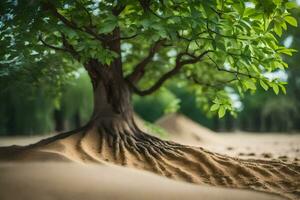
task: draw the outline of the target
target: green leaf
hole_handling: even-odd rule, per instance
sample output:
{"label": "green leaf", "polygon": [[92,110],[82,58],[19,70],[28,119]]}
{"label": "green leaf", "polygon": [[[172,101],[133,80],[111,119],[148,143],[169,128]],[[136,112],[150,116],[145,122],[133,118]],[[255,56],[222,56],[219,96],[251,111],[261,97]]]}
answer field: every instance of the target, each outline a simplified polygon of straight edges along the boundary
{"label": "green leaf", "polygon": [[219,118],[221,118],[225,115],[226,111],[224,106],[220,106],[218,113]]}
{"label": "green leaf", "polygon": [[113,31],[116,25],[112,23],[108,23],[106,24],[100,29],[100,33],[109,33]]}
{"label": "green leaf", "polygon": [[293,51],[294,52],[297,52],[297,50],[283,47],[278,47],[280,48],[276,49],[277,52],[286,54],[290,56],[292,56]]}
{"label": "green leaf", "polygon": [[277,35],[280,36],[282,35],[282,29],[280,24],[276,23],[274,25],[274,30]]}
{"label": "green leaf", "polygon": [[279,89],[278,85],[274,83],[273,85],[272,83],[272,87],[275,94],[278,95],[279,93]]}
{"label": "green leaf", "polygon": [[290,16],[286,16],[285,15],[284,20],[290,24],[291,25],[297,27],[297,21],[294,17]]}
{"label": "green leaf", "polygon": [[297,7],[297,3],[295,2],[287,2],[285,5],[286,8],[288,9],[292,9]]}
{"label": "green leaf", "polygon": [[243,82],[246,88],[246,89],[255,90],[256,90],[256,86],[254,82],[251,80],[246,80]]}
{"label": "green leaf", "polygon": [[219,109],[220,105],[221,104],[213,104],[210,109],[210,111],[215,111]]}
{"label": "green leaf", "polygon": [[112,17],[108,19],[101,24],[101,27],[99,33],[109,33],[113,31],[117,25],[118,23],[116,18],[114,18]]}
{"label": "green leaf", "polygon": [[286,21],[282,21],[281,26],[284,30],[287,30],[287,26],[285,22]]}
{"label": "green leaf", "polygon": [[277,5],[279,5],[283,2],[280,0],[273,0],[273,2]]}
{"label": "green leaf", "polygon": [[260,80],[260,85],[261,85],[263,89],[267,91],[269,87],[268,86],[263,80]]}
{"label": "green leaf", "polygon": [[279,85],[283,93],[286,94],[286,87],[285,89],[284,85]]}
{"label": "green leaf", "polygon": [[242,2],[235,3],[232,5],[238,12],[240,15],[241,16],[243,16],[244,10],[245,12],[245,7],[244,2],[240,1]]}

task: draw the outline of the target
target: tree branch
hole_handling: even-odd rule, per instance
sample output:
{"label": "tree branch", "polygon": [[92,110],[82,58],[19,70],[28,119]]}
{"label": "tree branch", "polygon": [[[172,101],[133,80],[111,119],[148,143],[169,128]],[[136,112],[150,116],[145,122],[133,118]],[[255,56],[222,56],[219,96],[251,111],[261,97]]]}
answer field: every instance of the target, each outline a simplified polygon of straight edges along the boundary
{"label": "tree branch", "polygon": [[66,49],[67,49],[74,58],[79,61],[80,60],[80,56],[76,50],[74,48],[67,40],[66,36],[62,33],[61,32],[62,37],[62,41],[63,45],[65,48]]}
{"label": "tree branch", "polygon": [[144,75],[145,71],[145,69],[148,63],[151,62],[151,61],[155,54],[161,47],[165,40],[163,39],[164,40],[159,40],[155,42],[149,50],[149,52],[147,56],[140,62],[136,65],[132,73],[127,76],[127,79],[134,83],[140,80],[140,78]]}
{"label": "tree branch", "polygon": [[118,40],[125,40],[134,38],[139,35],[138,34],[137,32],[136,34],[129,36],[119,37],[115,37],[108,40],[111,42]]}
{"label": "tree branch", "polygon": [[118,4],[113,8],[112,13],[116,16],[120,15],[121,12],[125,9],[126,5]]}
{"label": "tree branch", "polygon": [[79,61],[80,59],[78,52],[76,52],[73,46],[69,43],[68,42],[63,34],[62,35],[62,43],[64,48],[51,45],[47,43],[43,40],[41,35],[38,36],[39,41],[42,42],[43,45],[54,50],[61,51],[63,51],[71,54],[75,59]]}
{"label": "tree branch", "polygon": [[51,3],[47,2],[43,4],[43,7],[47,10],[51,11],[52,14],[61,21],[67,26],[70,28],[81,31],[87,33],[92,36],[96,39],[102,42],[106,40],[106,38],[105,37],[100,35],[93,31],[90,27],[86,26],[85,26],[82,28],[77,25],[77,24],[72,21],[69,20],[58,12],[56,8]]}
{"label": "tree branch", "polygon": [[193,82],[199,85],[203,85],[207,87],[210,87],[218,89],[221,87],[225,86],[225,85],[230,83],[234,81],[236,81],[239,79],[235,78],[225,81],[218,81],[218,83],[214,84],[209,83],[198,80],[196,77],[192,76],[187,76],[187,78],[191,79]]}
{"label": "tree branch", "polygon": [[242,73],[243,72],[229,70],[222,68],[215,62],[217,61],[214,61],[209,55],[208,57],[215,65],[218,71],[222,71],[233,74],[236,76],[238,75],[247,76],[245,77],[260,79],[250,74]]}
{"label": "tree branch", "polygon": [[145,13],[146,12],[150,9],[150,0],[139,0],[139,2]]}
{"label": "tree branch", "polygon": [[41,35],[39,35],[38,38],[40,42],[42,42],[43,45],[54,50],[61,51],[69,52],[68,51],[68,50],[64,48],[54,46],[47,43],[43,40]]}
{"label": "tree branch", "polygon": [[120,40],[125,40],[134,38],[139,35],[137,33],[131,36],[128,36],[120,37]]}
{"label": "tree branch", "polygon": [[76,3],[87,13],[89,20],[89,24],[92,28],[93,27],[92,18],[91,14],[88,10],[80,1],[76,0]]}
{"label": "tree branch", "polygon": [[176,34],[179,39],[181,39],[191,42],[196,40],[197,39],[209,39],[211,38],[206,38],[198,37],[201,35],[208,32],[207,30],[200,32],[196,34],[193,38],[188,38],[181,35],[180,34],[177,30]]}
{"label": "tree branch", "polygon": [[198,56],[195,56],[194,58],[181,61],[182,57],[186,55],[191,56],[187,53],[185,52],[177,54],[176,60],[175,67],[160,77],[156,83],[154,84],[149,88],[145,90],[139,90],[132,82],[128,80],[128,82],[131,87],[135,93],[141,96],[144,96],[152,93],[161,87],[164,83],[167,80],[178,73],[184,65],[189,64],[193,64],[200,61],[207,53],[211,52],[209,49]]}

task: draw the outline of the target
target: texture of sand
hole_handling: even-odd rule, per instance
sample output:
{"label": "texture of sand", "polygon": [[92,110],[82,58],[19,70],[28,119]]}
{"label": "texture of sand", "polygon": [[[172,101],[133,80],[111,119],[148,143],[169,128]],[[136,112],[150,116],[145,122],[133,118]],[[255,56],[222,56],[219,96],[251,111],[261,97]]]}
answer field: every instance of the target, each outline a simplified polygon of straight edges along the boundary
{"label": "texture of sand", "polygon": [[[289,199],[300,199],[300,167],[298,163],[285,160],[273,159],[257,159],[256,154],[247,160],[231,156],[244,157],[235,153],[244,143],[238,139],[234,140],[235,136],[226,140],[226,134],[223,139],[215,133],[198,125],[187,118],[179,115],[160,120],[160,125],[164,125],[176,136],[170,135],[171,140],[175,138],[178,143],[192,144],[199,147],[187,146],[172,142],[162,141],[151,136],[147,136],[150,142],[142,135],[129,136],[123,135],[119,138],[99,132],[94,128],[90,128],[84,131],[59,135],[52,138],[43,140],[33,145],[23,146],[0,147],[0,162],[19,162],[19,164],[4,165],[1,170],[0,181],[5,176],[4,180],[9,181],[11,176],[11,184],[19,182],[23,185],[27,182],[37,184],[42,182],[36,178],[43,177],[43,182],[51,182],[42,189],[40,196],[48,191],[52,191],[52,195],[63,195],[63,191],[48,185],[65,185],[68,197],[63,199],[74,198],[89,190],[86,185],[90,185],[91,193],[90,199],[101,196],[107,199],[116,199],[121,197],[112,195],[124,195],[130,199],[142,199],[139,195],[146,194],[155,199],[177,199],[174,197],[182,197],[178,199],[195,199],[196,192],[208,199],[245,199],[249,195],[250,199],[277,198],[273,196],[254,196],[262,194],[258,192],[252,192],[245,195],[236,190],[225,190],[211,186],[241,189],[248,189],[278,194]],[[113,186],[105,187],[99,181],[110,180],[101,178],[110,173],[111,181],[119,181],[119,183],[111,182],[104,182],[110,185],[117,185],[123,189],[128,183],[123,180],[136,180],[133,185],[128,185],[134,187],[141,185],[145,182],[150,184],[139,192],[127,194],[128,190],[117,189]],[[159,178],[154,182],[152,178],[146,179],[135,177],[131,174],[141,174],[137,169],[151,172],[161,175],[161,177],[153,176]],[[114,178],[114,174],[118,174],[111,164],[128,167],[123,169],[130,170],[131,175],[124,171],[122,178]],[[258,146],[253,145],[257,140],[245,137],[246,142],[251,151],[255,153]],[[31,162],[49,161],[58,163],[50,166],[37,164],[37,168],[26,163]],[[76,189],[82,187],[86,189],[72,193],[67,185],[71,181]],[[181,181],[199,184],[198,186],[179,182],[172,181],[164,177]],[[198,146],[205,146],[220,153],[213,153]],[[162,191],[155,192],[156,184],[158,188],[169,188]],[[280,148],[280,146],[269,145],[268,149]],[[69,165],[63,166],[57,162],[68,162]],[[183,191],[188,191],[187,196],[180,196]],[[73,163],[87,164],[79,167]],[[86,170],[94,172],[86,176]],[[151,196],[152,192],[162,196]],[[289,145],[289,147],[299,144],[294,138],[295,145]],[[261,142],[259,147],[268,146]],[[101,180],[92,178],[89,182],[90,177],[99,177]],[[26,176],[29,174],[27,179],[17,178]],[[92,163],[100,166],[93,166],[89,167]],[[165,182],[164,186],[157,182]],[[83,185],[76,180],[82,180]],[[173,183],[180,184],[179,186],[172,185]],[[45,169],[39,172],[38,168]],[[281,146],[288,143],[280,143]],[[48,174],[55,178],[49,178]],[[195,187],[198,189],[186,189]],[[95,187],[99,190],[97,194]],[[9,142],[2,142],[3,145]],[[33,171],[28,170],[32,167]],[[173,186],[168,187],[169,183]],[[62,170],[67,168],[71,170]],[[61,181],[59,177],[63,177]],[[219,154],[226,153],[227,155]]]}
{"label": "texture of sand", "polygon": [[300,134],[265,133],[251,133],[245,132],[223,133],[217,133],[205,127],[204,127],[181,114],[171,114],[163,117],[155,123],[169,133],[168,139],[177,142],[188,145],[199,146],[203,147],[211,151],[235,157],[251,159],[258,159],[271,160],[278,159],[287,162],[300,164]]}
{"label": "texture of sand", "polygon": [[93,164],[86,165],[67,163],[0,163],[0,200],[56,200],[60,199],[67,200],[153,200],[161,199],[168,200],[181,200],[185,199],[192,200],[197,199],[210,200],[279,200],[285,198],[265,193],[248,191],[246,190],[228,189],[216,187],[202,186],[175,181],[143,171],[116,166],[92,165]]}
{"label": "texture of sand", "polygon": [[271,133],[251,133],[238,132],[234,133],[222,133],[217,135],[218,139],[218,144],[207,143],[200,146],[202,146],[211,151],[220,153],[236,157],[251,159],[257,159],[272,160],[276,159],[291,163],[296,163],[300,164],[300,134],[293,134]]}
{"label": "texture of sand", "polygon": [[218,140],[214,132],[211,130],[193,121],[187,117],[181,114],[176,113],[172,114],[166,115],[161,118],[155,122],[156,124],[165,130],[169,133],[168,139],[169,139],[175,142],[188,145],[196,145],[203,144],[214,143]]}

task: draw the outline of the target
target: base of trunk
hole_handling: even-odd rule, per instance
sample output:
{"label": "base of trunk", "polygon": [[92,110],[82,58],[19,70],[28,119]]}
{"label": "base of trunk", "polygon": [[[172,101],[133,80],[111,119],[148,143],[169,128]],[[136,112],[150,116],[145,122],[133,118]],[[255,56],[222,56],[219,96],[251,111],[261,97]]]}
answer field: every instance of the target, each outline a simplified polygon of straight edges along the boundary
{"label": "base of trunk", "polygon": [[0,160],[12,160],[16,161],[23,160],[45,160],[74,161],[87,163],[89,162],[107,164],[115,164],[150,171],[163,176],[178,180],[200,184],[205,184],[235,188],[249,188],[261,191],[266,191],[276,193],[284,193],[287,198],[296,199],[300,197],[300,166],[293,164],[287,164],[280,161],[244,160],[230,157],[210,152],[198,147],[187,146],[168,141],[164,141],[153,136],[151,136],[137,129],[132,130],[115,124],[101,123],[94,123],[75,131],[62,134],[43,140],[38,143],[25,147],[12,147],[0,148]]}

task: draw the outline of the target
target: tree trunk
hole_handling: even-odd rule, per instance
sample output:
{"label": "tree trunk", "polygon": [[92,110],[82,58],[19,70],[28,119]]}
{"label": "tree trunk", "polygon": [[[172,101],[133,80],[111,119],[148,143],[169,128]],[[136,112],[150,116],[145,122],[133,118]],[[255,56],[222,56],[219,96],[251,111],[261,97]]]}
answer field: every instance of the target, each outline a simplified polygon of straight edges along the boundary
{"label": "tree trunk", "polygon": [[[10,148],[0,148],[0,159],[23,160],[54,159],[64,161],[90,162],[103,164],[110,163],[150,171],[166,177],[193,183],[214,185],[238,188],[249,188],[262,191],[267,191],[284,193],[287,197],[296,199],[299,195],[294,192],[300,185],[299,175],[300,167],[296,165],[284,163],[277,161],[243,160],[210,152],[200,147],[194,147],[182,145],[169,141],[165,141],[145,133],[138,128],[134,121],[133,114],[133,109],[131,103],[131,92],[125,80],[118,73],[112,72],[108,67],[99,77],[97,72],[93,71],[87,66],[93,84],[94,92],[94,111],[90,121],[87,125],[77,130],[55,136],[26,147]],[[289,182],[289,187],[282,186],[284,182]]]}
{"label": "tree trunk", "polygon": [[60,132],[65,130],[65,123],[62,113],[62,111],[58,109],[55,109],[54,112],[54,117],[55,127],[55,131]]}
{"label": "tree trunk", "polygon": [[99,80],[96,85],[94,89],[94,110],[92,115],[91,122],[95,124],[99,125],[121,126],[118,128],[124,128],[128,126],[127,128],[134,130],[135,125],[133,119],[133,109],[131,103],[131,93],[128,86],[124,80],[120,79],[121,80],[105,81]]}

